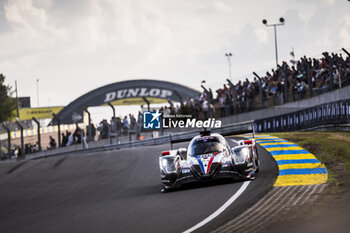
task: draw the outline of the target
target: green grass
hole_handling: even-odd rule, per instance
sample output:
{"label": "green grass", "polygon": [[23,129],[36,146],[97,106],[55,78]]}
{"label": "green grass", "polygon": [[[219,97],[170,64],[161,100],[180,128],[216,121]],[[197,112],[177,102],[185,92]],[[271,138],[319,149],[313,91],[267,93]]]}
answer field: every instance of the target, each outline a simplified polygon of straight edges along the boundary
{"label": "green grass", "polygon": [[315,155],[317,159],[324,163],[327,169],[329,174],[328,179],[328,183],[339,185],[343,175],[350,176],[350,132],[291,132],[289,133],[270,133],[270,135],[276,136],[290,141],[295,143],[304,148]]}

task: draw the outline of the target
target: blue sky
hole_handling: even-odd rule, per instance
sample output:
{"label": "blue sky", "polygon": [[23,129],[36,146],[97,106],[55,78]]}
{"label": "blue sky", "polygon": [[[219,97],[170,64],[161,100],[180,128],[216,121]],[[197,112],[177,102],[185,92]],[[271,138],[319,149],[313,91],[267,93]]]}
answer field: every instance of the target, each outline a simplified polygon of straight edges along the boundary
{"label": "blue sky", "polygon": [[265,27],[261,22],[265,17],[270,23],[278,22],[279,17],[284,17],[287,23],[278,29],[279,61],[292,59],[289,54],[293,46],[297,57],[305,55],[320,57],[323,51],[339,51],[342,47],[350,49],[350,2],[346,0],[312,0],[308,1],[296,0],[239,1],[227,0],[126,0],[88,0],[84,1],[72,0],[0,0],[0,72],[7,77],[6,82],[12,86],[17,79],[19,96],[32,96],[32,106],[36,107],[36,79],[39,79],[40,106],[66,105],[81,95],[102,85],[123,80],[144,78],[171,81],[195,88],[200,90],[200,81],[205,79],[209,87],[218,88],[228,77],[228,64],[224,53],[231,52],[235,56],[231,58],[233,82],[246,77],[250,78],[253,71],[261,73],[275,66],[273,29]]}

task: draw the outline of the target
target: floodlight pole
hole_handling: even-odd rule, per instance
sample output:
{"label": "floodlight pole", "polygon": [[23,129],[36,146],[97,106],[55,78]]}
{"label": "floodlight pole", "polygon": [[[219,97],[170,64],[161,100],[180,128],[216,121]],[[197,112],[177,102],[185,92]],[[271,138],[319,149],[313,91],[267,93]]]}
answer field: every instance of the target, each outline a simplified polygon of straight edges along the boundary
{"label": "floodlight pole", "polygon": [[277,31],[276,27],[278,26],[282,26],[285,25],[284,17],[283,19],[282,17],[279,19],[280,23],[274,24],[267,24],[267,20],[263,19],[265,20],[262,21],[264,25],[268,27],[272,26],[274,27],[274,31],[275,45],[275,54],[276,64],[276,68],[278,68],[278,54],[277,37]]}
{"label": "floodlight pole", "polygon": [[37,95],[37,107],[41,106],[39,104],[39,79],[36,79],[36,83]]}
{"label": "floodlight pole", "polygon": [[232,57],[232,53],[226,53],[225,56],[227,57],[229,69],[229,80],[232,81],[232,77],[231,66],[231,62],[230,58]]}
{"label": "floodlight pole", "polygon": [[277,36],[276,25],[272,25],[274,26],[274,31],[275,45],[275,50],[276,64],[276,68],[278,65],[278,51],[277,40]]}

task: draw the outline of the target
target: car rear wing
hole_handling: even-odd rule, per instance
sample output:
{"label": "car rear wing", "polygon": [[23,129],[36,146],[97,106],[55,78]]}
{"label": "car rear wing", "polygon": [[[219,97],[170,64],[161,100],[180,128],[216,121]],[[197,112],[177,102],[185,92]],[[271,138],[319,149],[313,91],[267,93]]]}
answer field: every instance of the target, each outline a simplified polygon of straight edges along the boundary
{"label": "car rear wing", "polygon": [[[254,140],[255,136],[254,121],[246,121],[246,122],[230,124],[224,126],[220,128],[214,128],[210,130],[211,133],[218,133],[222,135],[223,136],[230,136],[243,134],[252,133],[253,138]],[[198,135],[200,133],[197,131],[190,131],[192,132],[188,132],[179,134],[169,134],[169,138],[171,150],[173,150],[173,144],[175,143],[179,143],[186,142],[192,140],[192,138]],[[201,132],[210,132],[205,129],[205,130]]]}

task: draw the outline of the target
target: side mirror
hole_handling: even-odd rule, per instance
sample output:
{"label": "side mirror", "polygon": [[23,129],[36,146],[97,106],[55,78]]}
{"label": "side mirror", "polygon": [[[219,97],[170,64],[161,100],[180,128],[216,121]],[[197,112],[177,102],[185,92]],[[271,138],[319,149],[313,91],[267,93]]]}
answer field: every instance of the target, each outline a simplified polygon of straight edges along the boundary
{"label": "side mirror", "polygon": [[178,153],[182,159],[186,160],[187,158],[187,149],[185,148],[179,148],[178,151]]}

